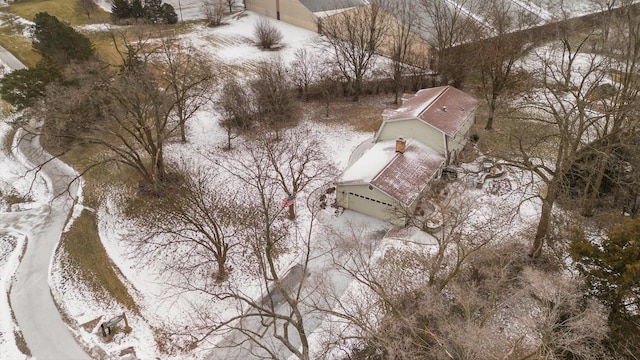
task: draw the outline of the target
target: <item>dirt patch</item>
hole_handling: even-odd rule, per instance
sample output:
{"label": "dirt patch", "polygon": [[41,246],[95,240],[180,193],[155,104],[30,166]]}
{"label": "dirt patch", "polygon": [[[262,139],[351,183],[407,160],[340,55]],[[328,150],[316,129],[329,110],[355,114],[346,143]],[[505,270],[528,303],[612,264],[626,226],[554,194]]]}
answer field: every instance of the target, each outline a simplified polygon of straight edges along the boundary
{"label": "dirt patch", "polygon": [[129,348],[122,349],[119,354],[120,357],[122,357],[126,355],[131,355],[135,358],[137,358],[136,356],[135,349],[132,347],[127,347]]}
{"label": "dirt patch", "polygon": [[302,101],[300,105],[303,110],[305,119],[313,121],[326,122],[331,122],[351,125],[356,130],[367,132],[373,132],[377,131],[382,122],[382,111],[388,108],[398,108],[393,103],[393,95],[386,94],[384,95],[374,95],[362,96],[358,102],[354,102],[349,98],[345,98],[333,99],[329,104],[327,113],[327,103],[323,100],[316,100]]}

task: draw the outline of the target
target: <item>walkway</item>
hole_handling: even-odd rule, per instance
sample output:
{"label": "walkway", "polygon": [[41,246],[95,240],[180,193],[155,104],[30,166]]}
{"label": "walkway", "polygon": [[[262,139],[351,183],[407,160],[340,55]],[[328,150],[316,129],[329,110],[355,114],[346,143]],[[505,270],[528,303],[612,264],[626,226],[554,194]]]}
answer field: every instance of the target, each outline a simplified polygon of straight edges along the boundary
{"label": "walkway", "polygon": [[[27,235],[28,241],[25,253],[15,275],[10,296],[11,305],[18,325],[33,357],[39,360],[48,359],[91,359],[78,344],[63,321],[53,300],[49,286],[50,266],[56,246],[69,216],[79,189],[76,182],[70,183],[75,176],[75,172],[60,160],[54,159],[40,147],[39,137],[18,130],[16,136],[19,140],[17,151],[33,164],[44,164],[40,170],[44,176],[50,179],[49,190],[55,198],[38,213],[40,222],[33,222],[33,211],[23,212],[24,218],[19,214],[3,215],[1,221],[8,225],[3,227],[12,228]],[[0,60],[14,69],[25,68],[21,63],[4,49],[0,48]]]}

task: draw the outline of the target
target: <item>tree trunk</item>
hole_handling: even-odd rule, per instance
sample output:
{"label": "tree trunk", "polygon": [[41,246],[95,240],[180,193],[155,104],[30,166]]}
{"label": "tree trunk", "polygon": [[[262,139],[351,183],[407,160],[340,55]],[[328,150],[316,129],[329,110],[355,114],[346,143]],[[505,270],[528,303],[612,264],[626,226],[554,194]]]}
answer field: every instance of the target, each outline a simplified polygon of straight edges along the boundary
{"label": "tree trunk", "polygon": [[156,176],[158,180],[158,181],[162,181],[166,178],[165,170],[163,152],[163,144],[160,142],[158,142],[158,148],[156,154],[157,152],[156,162],[155,167],[156,165]]}
{"label": "tree trunk", "polygon": [[395,95],[394,104],[398,105],[400,96],[401,76],[401,72],[400,70],[396,70],[394,76],[394,91]]}
{"label": "tree trunk", "polygon": [[181,142],[185,143],[187,142],[186,137],[185,122],[187,121],[183,120],[180,120],[179,126],[180,128]]}
{"label": "tree trunk", "polygon": [[354,87],[353,102],[358,102],[359,100],[360,95],[362,86],[362,81],[361,77],[356,76],[354,83]]}
{"label": "tree trunk", "polygon": [[582,215],[586,217],[592,216],[596,205],[599,194],[599,190],[603,180],[606,170],[608,162],[608,154],[606,153],[598,156],[599,160],[598,162],[594,181],[588,180],[588,185],[585,190],[584,198],[583,203]]}
{"label": "tree trunk", "polygon": [[295,220],[296,215],[295,214],[295,206],[296,205],[292,204],[288,206],[289,218],[291,220]]}
{"label": "tree trunk", "polygon": [[309,344],[304,327],[302,323],[302,319],[301,318],[298,324],[296,324],[297,331],[300,338],[302,350],[301,353],[301,360],[310,360],[309,345]]}
{"label": "tree trunk", "polygon": [[222,256],[221,258],[217,259],[218,270],[215,278],[216,282],[220,283],[226,280],[227,274],[225,266],[225,260]]}
{"label": "tree trunk", "polygon": [[485,130],[493,130],[493,123],[495,111],[495,101],[490,101],[489,106],[489,113],[487,121],[485,128]]}
{"label": "tree trunk", "polygon": [[536,259],[541,256],[544,243],[549,231],[549,227],[551,219],[551,215],[556,196],[556,189],[557,185],[553,181],[548,187],[547,194],[543,200],[541,213],[536,232],[529,255],[532,258]]}

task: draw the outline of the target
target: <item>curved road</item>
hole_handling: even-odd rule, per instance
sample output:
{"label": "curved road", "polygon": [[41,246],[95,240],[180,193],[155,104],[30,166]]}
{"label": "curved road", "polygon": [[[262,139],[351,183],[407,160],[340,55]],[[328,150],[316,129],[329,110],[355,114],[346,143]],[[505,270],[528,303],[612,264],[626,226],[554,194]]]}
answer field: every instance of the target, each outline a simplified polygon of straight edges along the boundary
{"label": "curved road", "polygon": [[[18,131],[16,135],[18,139],[18,150],[32,164],[44,164],[41,169],[42,173],[51,180],[49,187],[53,200],[40,211],[38,218],[43,220],[36,224],[28,218],[33,218],[33,211],[28,211],[23,213],[3,214],[3,222],[8,223],[10,227],[27,235],[28,241],[25,253],[15,275],[10,296],[12,309],[19,327],[33,357],[39,360],[48,359],[91,359],[76,342],[69,329],[62,320],[53,300],[49,285],[50,266],[54,251],[71,211],[79,190],[76,182],[70,183],[75,176],[75,172],[60,160],[54,159],[40,147],[39,137]],[[4,63],[14,65],[5,59],[6,53],[0,48],[0,54]]]}
{"label": "curved road", "polygon": [[49,189],[54,197],[48,206],[48,210],[42,222],[34,226],[27,232],[28,238],[27,248],[14,279],[10,296],[12,308],[19,327],[33,356],[39,359],[91,359],[79,346],[62,320],[53,300],[49,286],[49,271],[54,251],[74,204],[74,198],[78,192],[77,183],[73,182],[67,191],[67,187],[75,175],[72,169],[58,159],[50,160],[51,156],[42,150],[39,144],[39,136],[25,135],[18,143],[19,150],[32,164],[45,164],[41,170],[51,181]]}

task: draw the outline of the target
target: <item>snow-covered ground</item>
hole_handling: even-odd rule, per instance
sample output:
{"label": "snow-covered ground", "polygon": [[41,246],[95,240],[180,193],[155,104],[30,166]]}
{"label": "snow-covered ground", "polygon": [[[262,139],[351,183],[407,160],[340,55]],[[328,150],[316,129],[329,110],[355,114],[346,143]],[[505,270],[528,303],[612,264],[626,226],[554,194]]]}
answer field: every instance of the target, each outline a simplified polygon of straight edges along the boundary
{"label": "snow-covered ground", "polygon": [[[146,323],[140,319],[134,327],[134,335],[120,338],[116,344],[104,348],[111,351],[135,345],[136,353],[140,356],[158,356],[157,347],[152,336],[135,334],[140,328],[143,334],[150,334],[154,328],[162,328],[165,324],[189,326],[193,314],[192,307],[194,303],[207,304],[208,311],[222,317],[231,315],[238,310],[223,302],[213,302],[204,294],[178,294],[161,272],[160,268],[130,256],[130,246],[126,240],[136,235],[131,222],[121,213],[122,195],[116,190],[98,211],[100,234],[108,254],[118,266],[136,299]],[[222,62],[230,64],[251,64],[260,59],[280,57],[284,62],[290,62],[296,50],[305,47],[312,51],[320,51],[316,44],[317,34],[297,28],[282,22],[272,21],[284,34],[284,48],[279,51],[263,52],[253,45],[249,34],[258,16],[248,11],[242,17],[227,20],[228,25],[217,28],[196,26],[193,32],[183,36],[183,40]],[[186,159],[196,166],[206,166],[206,159],[224,146],[226,133],[218,124],[219,117],[213,110],[206,110],[199,113],[189,124],[187,144],[171,144],[167,152],[172,160],[180,162]],[[364,141],[371,140],[372,134],[355,131],[346,124],[327,122],[317,119],[304,119],[300,126],[309,128],[317,134],[324,150],[339,169],[344,169],[353,150]],[[80,323],[103,315],[106,308],[116,314],[120,309],[111,309],[94,302],[87,293],[80,289],[66,288],[60,293],[68,311]],[[328,213],[322,220],[328,226],[351,226],[350,218],[362,219],[361,215],[346,211],[339,219]],[[520,189],[503,195],[496,200],[503,203],[510,197],[517,205],[528,188],[515,184],[522,179],[514,179],[513,189]],[[175,353],[174,358],[184,358],[198,356],[207,357],[206,347],[220,340],[214,337],[201,347],[188,354]],[[495,205],[496,198],[481,190],[470,193],[488,209]],[[535,216],[535,205],[525,205],[521,213],[524,226]],[[231,274],[231,281],[242,283],[249,288],[252,281],[236,271]],[[97,346],[102,346],[95,333],[83,333],[83,340]],[[280,263],[283,270],[295,262],[296,258],[283,258]],[[240,149],[243,145],[243,139],[235,139],[234,146]],[[345,290],[347,284],[334,284]],[[241,268],[242,264],[233,264],[233,268]],[[428,235],[423,234],[422,238],[430,239]],[[370,219],[371,225],[377,221]],[[66,286],[61,282],[59,286]]]}
{"label": "snow-covered ground", "polygon": [[[0,196],[0,313],[4,314],[0,318],[0,358],[7,359],[20,359],[25,357],[16,346],[15,332],[19,333],[12,316],[8,301],[8,293],[16,270],[18,266],[26,244],[26,235],[23,231],[32,224],[42,220],[45,216],[42,211],[46,202],[50,200],[47,181],[29,169],[26,164],[12,153],[0,152],[0,193],[4,196]],[[0,145],[10,141],[11,127],[7,122],[13,119],[0,118]],[[19,202],[12,205],[6,202],[6,196],[11,196]]]}
{"label": "snow-covered ground", "polygon": [[[142,316],[127,314],[134,332],[127,335],[119,334],[107,345],[97,336],[95,327],[88,331],[78,327],[76,333],[88,347],[97,347],[114,357],[123,349],[134,347],[139,358],[203,358],[209,356],[206,348],[197,348],[188,353],[163,354],[159,351],[154,332],[168,323],[188,326],[190,319],[189,309],[193,302],[207,302],[204,297],[196,295],[178,297],[157,268],[130,256],[127,239],[132,234],[130,221],[122,214],[121,207],[123,194],[115,188],[111,195],[97,211],[101,238],[108,254],[122,272],[122,278],[140,307]],[[216,29],[194,24],[194,31],[180,37],[220,62],[237,65],[250,65],[258,60],[279,57],[286,62],[292,61],[294,52],[302,47],[318,53],[324,52],[315,44],[319,35],[279,21],[271,20],[284,34],[283,48],[278,51],[263,52],[254,45],[251,39],[252,26],[260,16],[246,11],[242,16],[226,20],[227,24]],[[121,307],[97,296],[82,286],[62,276],[62,262],[58,253],[52,267],[52,283],[56,299],[76,324],[82,324],[101,316],[110,317],[124,311]],[[167,152],[172,162],[187,159],[196,164],[205,164],[202,155],[221,148],[226,140],[224,130],[218,126],[218,115],[211,109],[202,110],[188,125],[188,144],[171,144]],[[339,169],[345,169],[353,148],[370,138],[372,134],[355,131],[347,125],[334,122],[323,122],[316,119],[304,119],[300,126],[311,128],[319,137],[325,151]],[[491,193],[485,189],[493,189],[489,180],[483,190],[469,190],[468,194],[479,208],[477,215],[491,212],[499,204],[503,207],[517,206],[521,200],[535,195],[536,188],[525,185],[527,179],[520,174],[511,173],[506,176],[508,190]],[[22,176],[26,168],[15,167],[14,162],[3,162],[7,155],[0,151],[0,191],[7,193],[27,194],[35,200],[47,201],[46,183],[39,181],[29,193],[31,182]],[[6,284],[17,263],[17,257],[23,245],[19,236],[5,235],[0,237],[0,272],[3,276],[0,288],[5,299]],[[13,343],[13,324],[6,315],[0,318],[0,358],[7,359],[21,358]],[[521,205],[518,219],[510,231],[518,231],[530,225],[537,215],[538,203],[529,200]],[[201,18],[200,1],[170,1],[185,20]],[[537,11],[541,17],[548,17],[547,9],[553,9],[557,2],[518,0],[519,6],[527,6]],[[346,226],[347,219],[356,218],[362,221],[362,216],[347,211],[339,218],[327,212],[322,221],[335,227]],[[582,1],[564,1],[565,8],[577,14],[592,11],[595,5]],[[432,242],[430,235],[413,232],[403,239],[423,243]],[[377,256],[381,256],[387,248],[395,246],[399,239],[384,239]],[[225,313],[225,303],[208,304],[212,312]],[[8,134],[9,126],[0,122],[0,139]],[[5,302],[0,302],[1,314],[8,314]],[[234,146],[242,146],[242,139],[237,139]],[[350,288],[347,293],[358,293],[358,289]],[[91,30],[100,31],[102,26],[94,26]],[[322,338],[318,332],[313,338]],[[239,278],[235,281],[252,281]],[[109,8],[105,1],[103,7]]]}

